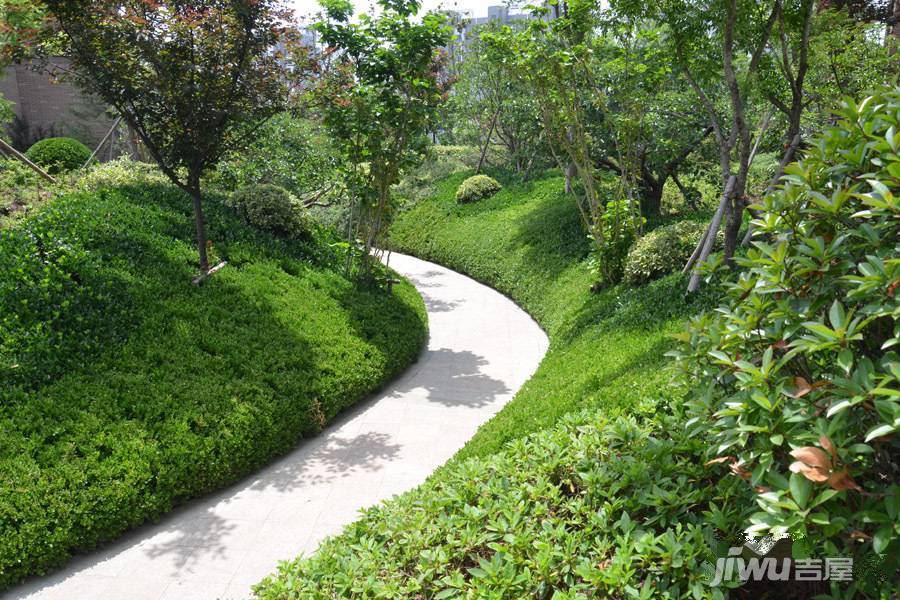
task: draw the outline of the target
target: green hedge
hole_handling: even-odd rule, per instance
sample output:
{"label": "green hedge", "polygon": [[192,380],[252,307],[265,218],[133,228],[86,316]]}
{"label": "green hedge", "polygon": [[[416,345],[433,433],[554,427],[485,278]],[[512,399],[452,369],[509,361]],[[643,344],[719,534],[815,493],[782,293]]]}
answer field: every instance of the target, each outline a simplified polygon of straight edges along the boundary
{"label": "green hedge", "polygon": [[[637,240],[628,252],[624,266],[624,281],[632,285],[639,285],[679,270],[685,265],[705,231],[708,224],[690,221],[682,221],[657,228]],[[721,247],[725,235],[720,231],[717,237],[716,246]]]}
{"label": "green hedge", "polygon": [[81,168],[91,157],[91,151],[83,144],[75,139],[63,137],[46,138],[37,142],[28,149],[26,155],[31,161],[44,168],[51,174],[56,174]]}
{"label": "green hedge", "polygon": [[235,210],[247,223],[256,228],[277,235],[298,237],[310,234],[311,223],[302,206],[286,189],[270,184],[254,184],[240,189],[231,194],[226,204]]}
{"label": "green hedge", "polygon": [[[327,421],[396,374],[417,357],[427,335],[423,301],[408,283],[394,287],[394,295],[359,288],[342,276],[326,239],[286,240],[250,229],[215,197],[205,202],[214,254],[230,263],[201,287],[190,284],[196,262],[190,202],[175,188],[152,179],[109,188],[96,173],[87,187],[95,191],[68,194],[0,235],[0,587],[59,565],[74,552],[88,549],[171,509],[179,503],[237,480],[321,429]],[[115,182],[122,165],[110,167]]]}

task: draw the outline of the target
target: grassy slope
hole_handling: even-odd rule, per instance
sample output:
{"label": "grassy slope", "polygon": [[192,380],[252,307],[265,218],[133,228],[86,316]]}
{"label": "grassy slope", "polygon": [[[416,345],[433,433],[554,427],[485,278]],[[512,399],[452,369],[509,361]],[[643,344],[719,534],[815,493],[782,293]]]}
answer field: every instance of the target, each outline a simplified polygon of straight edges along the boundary
{"label": "grassy slope", "polygon": [[454,200],[455,189],[468,174],[463,172],[443,180],[435,197],[402,214],[392,228],[393,247],[459,270],[509,295],[544,327],[551,340],[550,350],[535,375],[497,416],[483,427],[456,458],[488,454],[499,450],[507,441],[553,424],[561,415],[579,408],[601,407],[608,415],[624,409],[632,413],[646,407],[649,411],[666,391],[669,378],[664,368],[669,334],[681,328],[685,317],[698,308],[683,301],[683,282],[674,275],[635,290],[620,285],[594,294],[588,291],[594,280],[585,260],[589,247],[572,200],[562,193],[562,178],[550,176],[525,184],[508,181],[504,190],[488,200],[460,207]]}
{"label": "grassy slope", "polygon": [[213,199],[207,202],[210,236],[220,257],[230,264],[200,288],[189,283],[196,262],[189,203],[171,187],[158,182],[65,196],[0,235],[0,589],[26,575],[41,572],[64,561],[72,551],[88,548],[171,509],[175,504],[236,480],[320,429],[329,418],[378,387],[415,359],[426,338],[426,316],[421,298],[407,282],[394,287],[394,295],[357,289],[338,272],[323,241],[287,242],[250,230]]}

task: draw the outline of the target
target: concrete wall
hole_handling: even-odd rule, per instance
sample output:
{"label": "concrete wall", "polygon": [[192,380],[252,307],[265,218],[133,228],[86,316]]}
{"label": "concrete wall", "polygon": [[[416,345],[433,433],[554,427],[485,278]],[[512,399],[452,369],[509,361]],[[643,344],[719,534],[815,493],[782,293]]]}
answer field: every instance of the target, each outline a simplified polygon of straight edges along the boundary
{"label": "concrete wall", "polygon": [[[54,57],[46,69],[37,72],[31,63],[16,64],[7,68],[0,80],[0,94],[14,103],[13,111],[31,127],[32,131],[53,129],[53,134],[72,137],[80,140],[93,150],[112,125],[113,120],[99,101],[85,94],[67,80],[56,76],[62,73],[59,67],[68,68],[68,60]],[[108,154],[104,151],[103,158]]]}

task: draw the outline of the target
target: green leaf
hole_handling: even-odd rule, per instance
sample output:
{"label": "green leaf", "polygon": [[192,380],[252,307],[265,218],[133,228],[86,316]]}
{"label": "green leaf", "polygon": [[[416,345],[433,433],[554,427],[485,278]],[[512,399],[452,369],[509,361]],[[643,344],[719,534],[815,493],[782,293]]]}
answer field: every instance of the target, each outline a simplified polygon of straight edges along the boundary
{"label": "green leaf", "polygon": [[895,431],[895,427],[891,425],[880,425],[870,430],[867,434],[865,438],[865,442],[869,442],[873,439],[887,435]]}
{"label": "green leaf", "polygon": [[873,549],[878,554],[883,554],[888,547],[893,536],[893,525],[885,525],[877,530],[873,537]]}
{"label": "green leaf", "polygon": [[793,498],[801,510],[805,509],[807,504],[812,487],[811,482],[800,474],[798,473],[792,473],[789,479],[791,494]]}

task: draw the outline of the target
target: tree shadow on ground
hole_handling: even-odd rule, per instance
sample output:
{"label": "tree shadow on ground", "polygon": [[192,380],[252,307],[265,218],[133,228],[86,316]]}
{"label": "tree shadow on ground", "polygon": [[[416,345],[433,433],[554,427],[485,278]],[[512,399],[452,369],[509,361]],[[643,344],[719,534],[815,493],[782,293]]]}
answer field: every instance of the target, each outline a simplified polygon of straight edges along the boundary
{"label": "tree shadow on ground", "polygon": [[483,368],[490,363],[484,358],[470,351],[457,351],[446,348],[429,350],[422,355],[418,369],[409,376],[396,381],[389,398],[402,399],[417,390],[424,389],[428,401],[450,407],[463,407],[477,409],[496,403],[498,397],[512,393],[506,383],[484,373]]}

